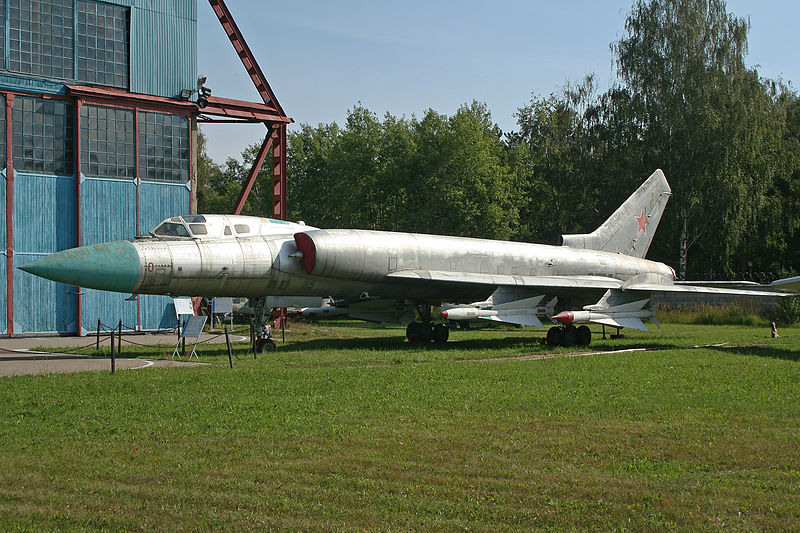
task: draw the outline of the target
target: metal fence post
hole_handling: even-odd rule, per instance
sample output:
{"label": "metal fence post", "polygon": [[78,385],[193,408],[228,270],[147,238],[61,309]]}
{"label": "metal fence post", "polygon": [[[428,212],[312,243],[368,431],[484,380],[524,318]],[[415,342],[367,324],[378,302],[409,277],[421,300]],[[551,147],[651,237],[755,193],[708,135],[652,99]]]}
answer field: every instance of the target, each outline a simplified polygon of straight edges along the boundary
{"label": "metal fence post", "polygon": [[114,374],[116,365],[115,364],[115,333],[113,329],[111,332],[110,340],[111,338],[111,373]]}
{"label": "metal fence post", "polygon": [[231,369],[233,368],[232,355],[232,349],[228,331],[227,326],[225,326],[224,329],[226,343],[228,356],[229,360],[229,364]]}

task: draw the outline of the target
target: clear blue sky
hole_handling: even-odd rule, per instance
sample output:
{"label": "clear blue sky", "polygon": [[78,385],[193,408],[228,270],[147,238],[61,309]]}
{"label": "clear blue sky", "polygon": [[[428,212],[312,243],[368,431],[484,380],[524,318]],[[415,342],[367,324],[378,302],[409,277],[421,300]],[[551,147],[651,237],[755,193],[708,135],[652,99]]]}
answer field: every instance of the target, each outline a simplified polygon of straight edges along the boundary
{"label": "clear blue sky", "polygon": [[[503,131],[515,130],[514,112],[529,101],[532,95],[544,96],[557,91],[568,81],[577,81],[594,72],[602,91],[612,79],[612,56],[609,46],[623,35],[624,20],[634,0],[564,0],[560,1],[508,0],[493,5],[473,0],[449,1],[440,0],[393,2],[361,0],[279,2],[268,0],[226,0],[228,6],[285,111],[299,124],[342,123],[347,111],[359,102],[379,115],[420,116],[428,107],[450,116],[462,104],[476,100],[485,102]],[[800,86],[800,36],[795,28],[800,16],[800,3],[795,0],[727,0],[729,12],[751,18],[749,65],[757,65],[761,76],[791,81],[796,89]],[[207,1],[198,1],[199,72],[206,74],[215,96],[261,101]],[[208,125],[202,128],[209,138],[209,154],[220,163],[229,156],[238,157],[245,146],[264,139],[264,126]]]}

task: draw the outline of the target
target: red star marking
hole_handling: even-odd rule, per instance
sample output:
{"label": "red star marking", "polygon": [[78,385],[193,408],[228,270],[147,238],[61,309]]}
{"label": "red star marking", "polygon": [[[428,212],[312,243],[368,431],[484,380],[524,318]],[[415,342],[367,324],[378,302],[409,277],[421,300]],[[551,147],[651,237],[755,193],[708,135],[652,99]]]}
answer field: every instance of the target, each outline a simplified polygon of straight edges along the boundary
{"label": "red star marking", "polygon": [[646,228],[649,221],[648,217],[645,215],[645,211],[643,208],[640,217],[635,217],[635,219],[638,223],[638,227],[637,234],[643,231],[647,235]]}

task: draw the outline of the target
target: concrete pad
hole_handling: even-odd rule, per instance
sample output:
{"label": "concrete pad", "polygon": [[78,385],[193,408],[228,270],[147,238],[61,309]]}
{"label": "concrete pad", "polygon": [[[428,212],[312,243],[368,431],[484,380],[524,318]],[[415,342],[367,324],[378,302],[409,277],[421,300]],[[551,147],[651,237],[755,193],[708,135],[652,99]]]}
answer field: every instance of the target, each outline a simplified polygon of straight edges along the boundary
{"label": "concrete pad", "polygon": [[[39,347],[63,347],[65,351],[80,347],[94,346],[96,341],[93,337],[41,336],[43,337],[26,337],[0,338],[0,376],[6,376],[32,374],[81,372],[86,371],[110,371],[111,365],[110,357],[100,357],[63,353],[41,352],[34,350]],[[138,358],[116,358],[116,370],[140,369],[155,366],[194,366],[206,364],[195,361],[153,360]],[[154,345],[160,344],[174,346],[177,341],[177,334],[151,334],[123,333],[123,354],[128,341],[139,344]],[[224,336],[212,333],[203,333],[199,340],[214,343],[224,343]],[[110,340],[107,335],[100,338],[101,346],[109,347]],[[232,341],[247,340],[240,336],[231,336]]]}

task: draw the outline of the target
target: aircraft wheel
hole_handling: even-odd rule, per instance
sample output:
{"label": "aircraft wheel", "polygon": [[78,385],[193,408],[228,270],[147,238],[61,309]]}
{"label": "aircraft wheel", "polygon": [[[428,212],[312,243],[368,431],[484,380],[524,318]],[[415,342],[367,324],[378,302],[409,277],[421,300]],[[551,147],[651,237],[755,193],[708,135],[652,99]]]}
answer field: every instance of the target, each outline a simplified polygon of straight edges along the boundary
{"label": "aircraft wheel", "polygon": [[268,338],[264,338],[257,341],[256,346],[256,352],[261,353],[265,351],[270,352],[276,352],[276,345],[273,340]]}
{"label": "aircraft wheel", "polygon": [[427,343],[432,341],[434,337],[434,329],[432,324],[428,324],[422,323],[424,324],[420,324],[420,343]]}
{"label": "aircraft wheel", "polygon": [[421,341],[422,333],[421,335],[422,324],[416,322],[412,322],[407,326],[406,335],[409,342],[416,343],[420,343]]}
{"label": "aircraft wheel", "polygon": [[436,343],[446,343],[449,337],[449,328],[444,324],[438,324],[433,327],[433,341]]}
{"label": "aircraft wheel", "polygon": [[406,332],[408,340],[413,343],[418,344],[423,344],[431,341],[433,337],[433,329],[431,325],[417,322],[413,322],[408,325]]}
{"label": "aircraft wheel", "polygon": [[561,344],[562,336],[562,329],[556,326],[553,326],[548,330],[546,338],[548,345],[553,346],[558,346]]}
{"label": "aircraft wheel", "polygon": [[576,341],[578,346],[589,346],[591,339],[591,332],[588,326],[582,325],[577,328],[576,335]]}
{"label": "aircraft wheel", "polygon": [[575,346],[577,337],[577,332],[576,328],[572,325],[567,325],[563,332],[562,341],[562,346],[568,347]]}

